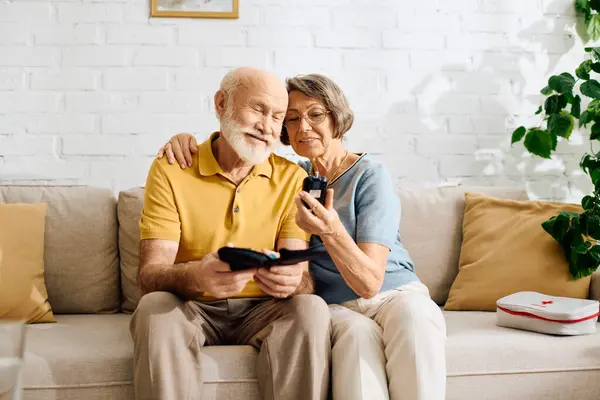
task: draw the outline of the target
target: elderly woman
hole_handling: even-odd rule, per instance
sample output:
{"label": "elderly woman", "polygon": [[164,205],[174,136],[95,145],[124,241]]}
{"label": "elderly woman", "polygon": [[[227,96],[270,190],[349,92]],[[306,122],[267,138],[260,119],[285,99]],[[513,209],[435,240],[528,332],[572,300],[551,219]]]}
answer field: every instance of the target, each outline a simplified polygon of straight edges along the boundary
{"label": "elderly woman", "polygon": [[[399,238],[400,204],[391,178],[384,166],[365,153],[352,153],[345,148],[342,139],[350,129],[354,118],[345,95],[333,81],[323,75],[312,74],[286,79],[289,98],[288,110],[284,119],[281,141],[309,161],[300,163],[311,174],[318,173],[328,179],[328,191],[324,206],[305,192],[300,192],[296,200],[298,225],[312,235],[311,245],[324,243],[330,258],[310,263],[317,294],[323,297],[330,306],[332,321],[332,382],[334,399],[413,399],[431,400],[444,399],[446,382],[445,342],[445,322],[440,310],[430,297],[428,290],[419,280],[414,271],[414,265]],[[159,151],[159,158],[163,155],[185,167],[197,145],[192,135],[182,134],[174,137]]]}

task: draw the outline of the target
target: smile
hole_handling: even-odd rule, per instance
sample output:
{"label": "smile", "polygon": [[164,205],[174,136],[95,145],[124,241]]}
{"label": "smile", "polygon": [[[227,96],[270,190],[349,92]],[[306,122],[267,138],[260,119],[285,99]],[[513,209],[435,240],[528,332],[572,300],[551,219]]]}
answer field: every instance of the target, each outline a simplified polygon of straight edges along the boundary
{"label": "smile", "polygon": [[313,141],[317,140],[317,138],[306,138],[298,141],[300,142],[298,143],[309,143]]}
{"label": "smile", "polygon": [[249,133],[246,134],[248,135],[252,138],[258,141],[260,141],[264,143],[268,144],[268,141],[262,138]]}

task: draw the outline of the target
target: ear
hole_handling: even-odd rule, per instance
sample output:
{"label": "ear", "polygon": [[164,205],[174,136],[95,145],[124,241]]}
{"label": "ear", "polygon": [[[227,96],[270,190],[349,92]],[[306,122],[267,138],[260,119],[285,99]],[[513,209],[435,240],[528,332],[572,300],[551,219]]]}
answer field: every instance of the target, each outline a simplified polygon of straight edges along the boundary
{"label": "ear", "polygon": [[218,90],[215,94],[214,98],[215,110],[220,119],[222,117],[225,111],[226,101],[226,96],[224,91],[220,90]]}

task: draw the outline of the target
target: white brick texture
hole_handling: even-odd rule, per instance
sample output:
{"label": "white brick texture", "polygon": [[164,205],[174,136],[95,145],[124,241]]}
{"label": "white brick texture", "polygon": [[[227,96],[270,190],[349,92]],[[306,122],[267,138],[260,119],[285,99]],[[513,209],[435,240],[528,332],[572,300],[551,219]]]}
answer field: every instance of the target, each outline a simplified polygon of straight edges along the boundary
{"label": "white brick texture", "polygon": [[[116,191],[142,184],[157,148],[176,132],[193,132],[201,141],[218,128],[212,99],[222,77],[233,67],[252,66],[271,70],[283,78],[303,73],[320,72],[332,77],[345,92],[355,113],[355,124],[345,138],[350,149],[372,153],[387,166],[397,184],[434,186],[445,183],[522,186],[535,198],[577,201],[590,191],[590,183],[577,174],[580,155],[589,148],[586,132],[574,132],[570,143],[562,142],[550,163],[524,154],[523,144],[510,145],[510,134],[517,125],[536,123],[533,114],[541,99],[538,93],[551,74],[574,70],[584,55],[574,29],[573,0],[424,0],[417,2],[393,0],[242,0],[239,19],[150,18],[148,1],[139,0],[0,0],[0,183],[74,183],[109,187]],[[289,147],[279,153],[296,160]]]}

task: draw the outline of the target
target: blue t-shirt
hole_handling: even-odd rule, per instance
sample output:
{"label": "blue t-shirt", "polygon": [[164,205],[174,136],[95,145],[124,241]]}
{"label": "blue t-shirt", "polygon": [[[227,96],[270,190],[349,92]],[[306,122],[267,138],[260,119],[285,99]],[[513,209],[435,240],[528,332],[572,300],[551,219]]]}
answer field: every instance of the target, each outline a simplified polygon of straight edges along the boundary
{"label": "blue t-shirt", "polygon": [[[368,242],[380,244],[390,249],[381,291],[390,290],[404,284],[420,281],[414,272],[414,265],[407,251],[400,241],[399,226],[401,211],[399,198],[395,192],[393,182],[385,167],[367,154],[363,154],[353,165],[329,185],[334,191],[334,206],[342,223],[355,242]],[[324,260],[310,262],[310,266],[315,282],[315,292],[329,304],[343,303],[360,297],[347,285],[330,257]],[[322,243],[320,236],[312,235],[310,243],[311,246]],[[311,162],[301,161],[300,165],[310,173]]]}

